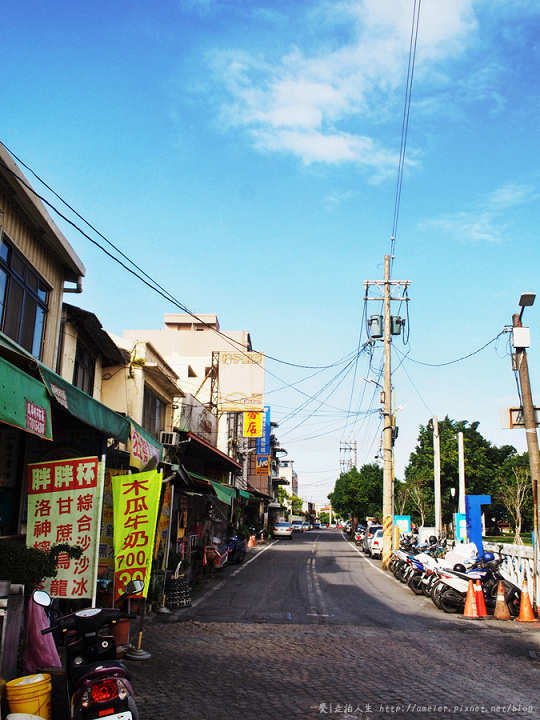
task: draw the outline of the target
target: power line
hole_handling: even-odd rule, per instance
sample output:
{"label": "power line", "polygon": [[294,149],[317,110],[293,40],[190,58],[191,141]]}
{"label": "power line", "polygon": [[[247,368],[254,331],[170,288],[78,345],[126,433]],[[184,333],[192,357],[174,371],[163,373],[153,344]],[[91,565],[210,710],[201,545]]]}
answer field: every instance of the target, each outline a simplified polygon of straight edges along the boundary
{"label": "power line", "polygon": [[[241,342],[235,340],[205,322],[178,300],[140,267],[127,255],[98,230],[66,201],[31,168],[14,153],[1,141],[2,145],[11,156],[30,173],[77,217],[101,238],[134,268],[136,272],[108,251],[74,222],[65,215],[57,208],[3,162],[2,166],[16,178],[20,183],[93,244],[100,249],[113,260],[157,293],[194,319],[204,327],[212,331],[233,346],[237,346],[240,352],[244,353],[244,348]],[[302,369],[322,370],[334,367],[342,363],[343,359],[326,366],[309,366],[290,362],[276,358],[265,353],[265,359],[272,360],[281,364]]]}
{"label": "power line", "polygon": [[399,158],[397,182],[394,207],[394,212],[391,241],[391,250],[390,254],[392,265],[395,252],[395,241],[397,233],[404,169],[410,110],[416,53],[418,34],[421,0],[415,0],[414,4],[411,31],[408,66],[404,106],[402,124],[400,154]]}

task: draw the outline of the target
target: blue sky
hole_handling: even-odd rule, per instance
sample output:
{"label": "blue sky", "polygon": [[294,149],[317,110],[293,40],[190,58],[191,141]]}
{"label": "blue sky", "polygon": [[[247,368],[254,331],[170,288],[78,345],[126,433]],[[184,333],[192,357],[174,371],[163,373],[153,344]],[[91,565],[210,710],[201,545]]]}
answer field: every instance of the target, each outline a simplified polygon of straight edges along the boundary
{"label": "blue sky", "polygon": [[[85,218],[193,313],[217,313],[223,330],[250,330],[255,349],[300,366],[331,366],[366,342],[363,281],[382,279],[384,257],[391,245],[414,0],[277,1],[245,0],[124,1],[83,3],[21,0],[4,7],[1,140]],[[534,0],[422,0],[401,199],[391,278],[411,281],[406,344],[398,337],[393,354],[395,400],[399,429],[395,450],[397,478],[401,477],[422,425],[432,416],[480,422],[480,430],[491,442],[525,448],[524,432],[500,430],[499,407],[518,403],[506,336],[464,361],[448,364],[481,348],[509,325],[522,291],[537,292],[540,165],[539,119],[540,11]],[[370,360],[365,354],[338,376],[343,364],[319,372],[268,360],[267,400],[300,479],[301,496],[323,502],[340,470],[340,443],[357,442],[359,465],[373,461],[379,446],[378,388],[362,381],[367,372],[376,379],[383,355],[379,347]],[[69,225],[56,219],[88,269],[79,305],[95,313],[107,330],[120,335],[125,328],[158,328],[175,306],[139,282]],[[531,328],[530,368],[533,391],[539,379],[539,302],[523,316]]]}

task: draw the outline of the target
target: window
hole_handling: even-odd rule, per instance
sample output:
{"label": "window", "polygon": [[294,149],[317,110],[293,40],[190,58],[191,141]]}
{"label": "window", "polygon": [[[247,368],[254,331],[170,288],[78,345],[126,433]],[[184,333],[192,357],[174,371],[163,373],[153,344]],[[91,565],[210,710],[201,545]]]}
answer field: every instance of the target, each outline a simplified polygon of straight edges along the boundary
{"label": "window", "polygon": [[157,397],[146,385],[144,389],[142,427],[158,440],[159,434],[164,428],[164,420],[166,403]]}
{"label": "window", "polygon": [[95,375],[96,357],[85,346],[80,340],[78,340],[76,350],[74,370],[73,383],[76,387],[93,397]]}
{"label": "window", "polygon": [[49,294],[50,290],[43,281],[20,254],[11,245],[4,234],[0,246],[0,329],[8,336],[37,358],[41,360],[44,332],[48,309]]}

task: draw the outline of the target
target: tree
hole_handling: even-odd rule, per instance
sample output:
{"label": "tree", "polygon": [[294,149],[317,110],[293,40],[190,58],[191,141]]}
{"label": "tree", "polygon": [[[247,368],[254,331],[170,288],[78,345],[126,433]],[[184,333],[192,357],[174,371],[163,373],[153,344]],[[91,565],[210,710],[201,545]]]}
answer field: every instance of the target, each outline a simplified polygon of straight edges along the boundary
{"label": "tree", "polygon": [[515,528],[515,535],[514,542],[517,544],[522,544],[521,533],[523,513],[528,501],[532,495],[532,484],[528,469],[521,467],[513,467],[513,477],[505,476],[499,478],[499,487],[497,495],[497,499],[504,505],[514,520]]}
{"label": "tree", "polygon": [[[497,480],[501,468],[508,459],[517,456],[515,448],[508,445],[500,447],[495,446],[485,439],[478,430],[479,422],[455,421],[446,416],[439,424],[441,478],[441,498],[443,523],[448,523],[452,517],[453,505],[450,488],[459,488],[459,462],[457,437],[459,432],[463,432],[464,442],[464,457],[467,494],[495,494]],[[426,426],[421,426],[416,448],[410,456],[409,463],[405,470],[405,478],[411,493],[406,507],[414,518],[422,523],[422,516],[427,524],[434,524],[434,471],[433,422],[431,418]]]}
{"label": "tree", "polygon": [[303,500],[299,497],[298,496],[293,494],[292,496],[291,503],[292,514],[295,515],[300,515],[302,512],[303,504]]}
{"label": "tree", "polygon": [[383,471],[379,465],[373,464],[364,465],[360,470],[354,467],[346,473],[342,473],[336,482],[333,492],[328,495],[330,502],[335,513],[343,518],[350,515],[363,521],[367,517],[381,517],[382,513]]}

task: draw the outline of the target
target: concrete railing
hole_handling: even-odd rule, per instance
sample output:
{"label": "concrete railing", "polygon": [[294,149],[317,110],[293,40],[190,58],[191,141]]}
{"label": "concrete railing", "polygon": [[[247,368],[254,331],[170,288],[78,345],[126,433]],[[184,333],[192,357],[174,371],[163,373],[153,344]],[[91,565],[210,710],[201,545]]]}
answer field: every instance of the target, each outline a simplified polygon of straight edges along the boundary
{"label": "concrete railing", "polygon": [[[526,580],[530,593],[533,587],[534,569],[534,550],[531,546],[503,544],[501,552],[504,561],[501,567],[502,574],[507,576],[514,584],[521,588],[524,580]],[[500,543],[483,541],[483,545],[484,551],[490,550],[498,559]]]}

